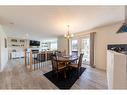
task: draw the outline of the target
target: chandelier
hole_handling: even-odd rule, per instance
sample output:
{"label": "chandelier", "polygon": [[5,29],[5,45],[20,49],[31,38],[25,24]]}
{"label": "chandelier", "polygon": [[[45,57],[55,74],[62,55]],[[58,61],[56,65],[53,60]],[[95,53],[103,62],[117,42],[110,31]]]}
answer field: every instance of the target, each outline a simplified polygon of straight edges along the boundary
{"label": "chandelier", "polygon": [[67,34],[64,35],[65,38],[68,39],[72,38],[74,35],[69,32],[69,27],[71,26],[67,25],[68,29]]}

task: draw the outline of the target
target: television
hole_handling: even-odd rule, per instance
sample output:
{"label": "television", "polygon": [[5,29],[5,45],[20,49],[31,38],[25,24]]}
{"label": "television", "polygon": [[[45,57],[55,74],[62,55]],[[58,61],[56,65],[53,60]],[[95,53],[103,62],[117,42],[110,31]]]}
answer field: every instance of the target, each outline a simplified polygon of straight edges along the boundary
{"label": "television", "polygon": [[30,46],[40,46],[40,41],[30,40]]}

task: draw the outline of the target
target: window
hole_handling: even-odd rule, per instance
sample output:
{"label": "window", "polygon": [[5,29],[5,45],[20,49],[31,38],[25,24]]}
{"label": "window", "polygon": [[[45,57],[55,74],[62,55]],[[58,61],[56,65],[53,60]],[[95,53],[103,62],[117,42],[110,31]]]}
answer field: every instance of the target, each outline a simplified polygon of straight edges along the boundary
{"label": "window", "polygon": [[78,40],[72,40],[72,46],[71,44],[72,48],[72,55],[78,55]]}
{"label": "window", "polygon": [[78,41],[76,40],[72,40],[72,51],[78,51]]}

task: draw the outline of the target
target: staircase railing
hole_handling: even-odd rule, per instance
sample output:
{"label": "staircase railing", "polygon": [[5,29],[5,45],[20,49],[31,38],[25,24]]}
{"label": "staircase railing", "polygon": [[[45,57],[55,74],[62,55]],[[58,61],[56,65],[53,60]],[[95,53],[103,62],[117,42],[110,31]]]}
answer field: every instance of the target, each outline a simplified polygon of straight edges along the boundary
{"label": "staircase railing", "polygon": [[31,49],[28,53],[27,50],[24,50],[25,55],[24,53],[25,57],[24,55],[24,63],[27,68],[31,71],[43,68],[50,64],[52,62],[46,62],[51,60],[51,54],[53,53],[49,52],[42,52],[40,53],[34,52],[33,53]]}

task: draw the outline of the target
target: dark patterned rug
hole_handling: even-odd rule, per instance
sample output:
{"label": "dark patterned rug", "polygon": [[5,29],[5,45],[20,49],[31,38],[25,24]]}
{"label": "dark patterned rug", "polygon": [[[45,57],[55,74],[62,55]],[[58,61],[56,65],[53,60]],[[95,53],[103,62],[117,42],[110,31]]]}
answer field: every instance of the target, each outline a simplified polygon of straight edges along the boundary
{"label": "dark patterned rug", "polygon": [[[46,77],[60,89],[70,89],[74,83],[75,83],[78,78],[78,75],[76,69],[72,69],[68,71],[67,72],[66,76],[67,76],[65,80],[64,75],[64,73],[60,73],[59,72],[58,77],[57,79],[57,75],[52,71],[49,72],[44,74],[45,78]],[[80,77],[81,75],[85,70],[87,68],[81,67],[80,72]]]}

